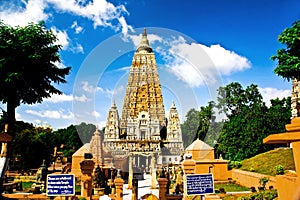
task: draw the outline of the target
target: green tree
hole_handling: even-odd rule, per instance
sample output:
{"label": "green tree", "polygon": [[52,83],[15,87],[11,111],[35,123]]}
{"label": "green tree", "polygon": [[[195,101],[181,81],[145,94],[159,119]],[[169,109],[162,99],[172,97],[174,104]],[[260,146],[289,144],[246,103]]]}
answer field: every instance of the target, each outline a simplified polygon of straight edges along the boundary
{"label": "green tree", "polygon": [[7,104],[7,122],[9,125],[9,129],[13,128],[13,124],[15,121],[15,110],[21,103],[30,104],[39,103],[43,101],[43,98],[49,97],[53,94],[61,94],[61,91],[56,88],[53,84],[66,83],[65,77],[70,71],[70,67],[60,68],[55,65],[61,61],[59,53],[61,46],[56,44],[57,38],[51,30],[47,30],[44,23],[35,24],[31,23],[24,27],[12,27],[0,21],[0,94],[0,101]]}
{"label": "green tree", "polygon": [[282,44],[286,46],[285,48],[277,50],[276,54],[271,57],[272,60],[277,60],[278,64],[274,71],[277,75],[281,76],[285,79],[290,80],[295,78],[300,81],[300,20],[297,20],[299,21],[294,22],[290,28],[286,28],[278,37],[278,41]]}
{"label": "green tree", "polygon": [[90,142],[92,136],[95,131],[95,125],[91,124],[87,124],[83,122],[81,124],[77,125],[71,125],[66,128],[60,129],[59,129],[53,133],[53,137],[54,137],[53,141],[55,141],[55,146],[58,147],[58,151],[62,151],[63,152],[65,157],[67,157],[70,162],[72,156],[74,152],[80,148],[83,144],[84,143]]}
{"label": "green tree", "polygon": [[278,133],[285,131],[285,124],[289,123],[291,115],[290,103],[291,99],[290,98],[283,98],[282,100],[276,99],[271,100],[271,106],[268,108],[262,100],[262,97],[258,90],[257,86],[252,84],[245,89],[238,83],[232,83],[219,89],[218,106],[226,115],[227,119],[224,124],[221,134],[218,141],[217,153],[223,155],[226,159],[233,160],[242,160],[253,156],[259,153],[262,153],[278,146],[272,145],[266,145],[262,142],[264,138],[271,134]]}
{"label": "green tree", "polygon": [[35,127],[31,124],[20,121],[15,122],[15,130],[16,136],[13,142],[13,147],[12,152],[13,158],[10,164],[10,169],[26,170],[39,167],[44,159],[47,163],[49,163],[51,158],[50,155],[52,152],[54,144],[51,142],[52,134],[52,129],[50,128],[39,127]]}
{"label": "green tree", "polygon": [[290,124],[291,122],[291,97],[286,97],[288,98],[278,99],[280,98],[272,99],[271,101],[271,105],[268,111],[268,118],[267,116],[268,121],[268,125],[270,133],[271,134],[281,133],[286,131],[285,126],[286,124]]}
{"label": "green tree", "polygon": [[197,136],[197,132],[199,121],[199,111],[197,111],[194,107],[187,112],[185,121],[181,124],[182,133],[183,139],[184,147],[186,147],[192,143],[195,138],[196,134]]}
{"label": "green tree", "polygon": [[[40,103],[45,98],[49,97],[53,94],[61,94],[61,91],[56,88],[53,84],[66,83],[65,77],[70,71],[70,67],[60,68],[55,64],[61,62],[59,52],[62,46],[55,44],[57,38],[51,30],[47,30],[44,23],[35,24],[31,23],[24,27],[16,26],[15,28],[0,21],[0,102],[7,104],[7,110],[5,116],[5,120],[8,125],[8,132],[14,139],[15,131],[13,131],[15,120],[15,110],[21,103],[28,104]],[[8,157],[11,157],[12,151],[11,143],[7,148],[7,154],[4,166],[7,166],[8,162]],[[0,175],[0,184],[1,182],[6,169],[1,168]]]}
{"label": "green tree", "polygon": [[66,128],[56,130],[54,133],[56,141],[56,144],[58,148],[57,151],[62,151],[64,154],[64,156],[70,158],[75,151],[82,146],[82,143],[78,134],[75,126],[73,125],[71,125]]}
{"label": "green tree", "polygon": [[218,141],[218,153],[222,153],[226,159],[235,160],[241,160],[248,158],[264,151],[266,146],[262,144],[262,139],[268,135],[268,130],[265,125],[266,121],[266,116],[268,109],[262,100],[262,97],[258,90],[257,86],[252,84],[244,89],[240,84],[235,82],[223,87],[219,87],[218,106],[225,113],[228,118],[224,124],[222,132]]}
{"label": "green tree", "polygon": [[89,143],[93,134],[95,131],[96,130],[96,126],[93,124],[87,124],[84,122],[80,123],[80,124],[75,126],[77,130],[79,136],[83,144],[84,143]]}
{"label": "green tree", "polygon": [[199,115],[199,119],[197,133],[195,136],[195,139],[197,139],[197,138],[203,141],[205,140],[207,133],[211,125],[215,120],[214,112],[213,109],[215,105],[216,104],[212,101],[210,101],[209,103],[208,101],[208,106],[201,106],[200,108]]}

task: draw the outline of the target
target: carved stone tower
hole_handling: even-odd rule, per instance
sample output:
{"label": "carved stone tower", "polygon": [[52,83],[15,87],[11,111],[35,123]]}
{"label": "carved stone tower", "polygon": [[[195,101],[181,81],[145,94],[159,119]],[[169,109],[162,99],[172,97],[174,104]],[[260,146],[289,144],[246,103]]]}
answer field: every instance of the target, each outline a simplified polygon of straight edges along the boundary
{"label": "carved stone tower", "polygon": [[135,53],[133,58],[127,85],[122,112],[121,124],[122,134],[126,129],[129,118],[133,120],[137,118],[142,111],[148,112],[152,119],[158,119],[160,125],[163,126],[165,125],[165,113],[160,82],[157,69],[155,56],[147,38],[146,29],[144,31],[141,41]]}
{"label": "carved stone tower", "polygon": [[92,137],[90,143],[90,151],[88,152],[92,153],[94,161],[95,160],[96,165],[102,165],[103,163],[103,152],[102,141],[100,133],[98,129],[98,127],[97,126],[93,136]]}
{"label": "carved stone tower", "polygon": [[117,108],[115,102],[114,102],[109,111],[107,118],[105,129],[104,139],[107,141],[113,141],[118,138],[119,138],[119,131],[120,126],[119,123],[119,116]]}
{"label": "carved stone tower", "polygon": [[179,164],[181,152],[184,152],[180,124],[178,113],[174,103],[170,107],[169,119],[166,118],[161,87],[155,55],[149,44],[147,37],[146,29],[144,29],[140,43],[135,52],[133,57],[128,79],[122,110],[122,114],[120,120],[115,102],[112,106],[109,111],[106,123],[104,138],[104,149],[112,155],[115,161],[124,158],[128,158],[129,166],[143,167],[150,168],[150,162],[153,166],[150,169],[154,169],[154,163],[160,164],[175,163]]}
{"label": "carved stone tower", "polygon": [[167,141],[169,141],[168,149],[174,154],[176,154],[181,153],[184,149],[182,141],[182,135],[179,117],[179,116],[175,105],[173,101],[169,112],[167,130]]}

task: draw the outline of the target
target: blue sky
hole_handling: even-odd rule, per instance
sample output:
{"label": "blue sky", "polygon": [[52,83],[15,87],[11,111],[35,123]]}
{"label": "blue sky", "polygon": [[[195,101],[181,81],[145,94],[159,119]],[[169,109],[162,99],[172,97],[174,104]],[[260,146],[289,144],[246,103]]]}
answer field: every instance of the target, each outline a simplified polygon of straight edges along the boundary
{"label": "blue sky", "polygon": [[[296,0],[267,0],[263,1],[255,0],[233,0],[229,1],[215,0],[208,1],[198,0],[185,1],[173,0],[134,0],[130,1],[84,0],[2,0],[0,6],[0,19],[9,24],[23,26],[30,22],[45,21],[48,28],[56,33],[63,48],[60,53],[62,61],[59,66],[72,66],[72,72],[67,78],[68,83],[57,86],[63,91],[63,95],[45,99],[43,103],[32,105],[21,105],[17,110],[17,119],[39,125],[48,124],[56,129],[66,127],[71,124],[76,124],[82,121],[89,122],[103,126],[112,101],[116,101],[121,116],[122,103],[132,56],[144,27],[147,27],[148,37],[157,57],[157,61],[163,92],[166,112],[174,100],[183,121],[187,110],[194,107],[198,108],[216,97],[215,89],[234,81],[240,82],[244,87],[252,83],[258,85],[266,103],[269,104],[269,99],[279,97],[281,98],[290,94],[290,83],[277,76],[273,73],[276,63],[269,59],[282,46],[277,41],[278,35],[287,27],[300,18],[300,2]],[[5,104],[0,106],[5,109]]]}

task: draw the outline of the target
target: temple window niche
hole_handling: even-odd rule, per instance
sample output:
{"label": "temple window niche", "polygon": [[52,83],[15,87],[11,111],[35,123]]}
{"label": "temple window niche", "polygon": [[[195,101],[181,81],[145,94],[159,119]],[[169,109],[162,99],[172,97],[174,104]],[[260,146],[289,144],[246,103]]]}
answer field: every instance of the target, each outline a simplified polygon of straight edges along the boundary
{"label": "temple window niche", "polygon": [[141,131],[141,139],[145,139],[145,132],[147,131]]}

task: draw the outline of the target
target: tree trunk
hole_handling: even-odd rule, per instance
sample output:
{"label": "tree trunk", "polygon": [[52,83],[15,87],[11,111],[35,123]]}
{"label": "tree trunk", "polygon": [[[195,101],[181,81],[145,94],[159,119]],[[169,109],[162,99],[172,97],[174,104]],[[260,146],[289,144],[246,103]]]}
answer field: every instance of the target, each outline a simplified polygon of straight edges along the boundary
{"label": "tree trunk", "polygon": [[14,128],[15,120],[16,122],[15,115],[15,111],[16,107],[14,103],[14,101],[11,101],[7,102],[7,118],[5,123],[9,124],[8,125],[8,131],[7,129],[8,134],[12,135],[14,140],[14,135],[15,135],[13,130]]}
{"label": "tree trunk", "polygon": [[[9,125],[8,126],[6,130],[6,132],[12,136],[12,141],[7,143],[6,148],[7,148],[6,153],[7,151],[7,154],[0,158],[0,163],[1,161],[2,168],[0,168],[0,195],[2,194],[4,179],[6,171],[7,170],[10,158],[12,158],[12,142],[14,138],[15,135],[14,130],[15,120],[16,122],[15,115],[15,109],[16,107],[14,103],[12,103],[13,101],[11,102],[7,102],[7,115],[5,120],[5,124]],[[2,146],[3,148],[3,145]]]}

